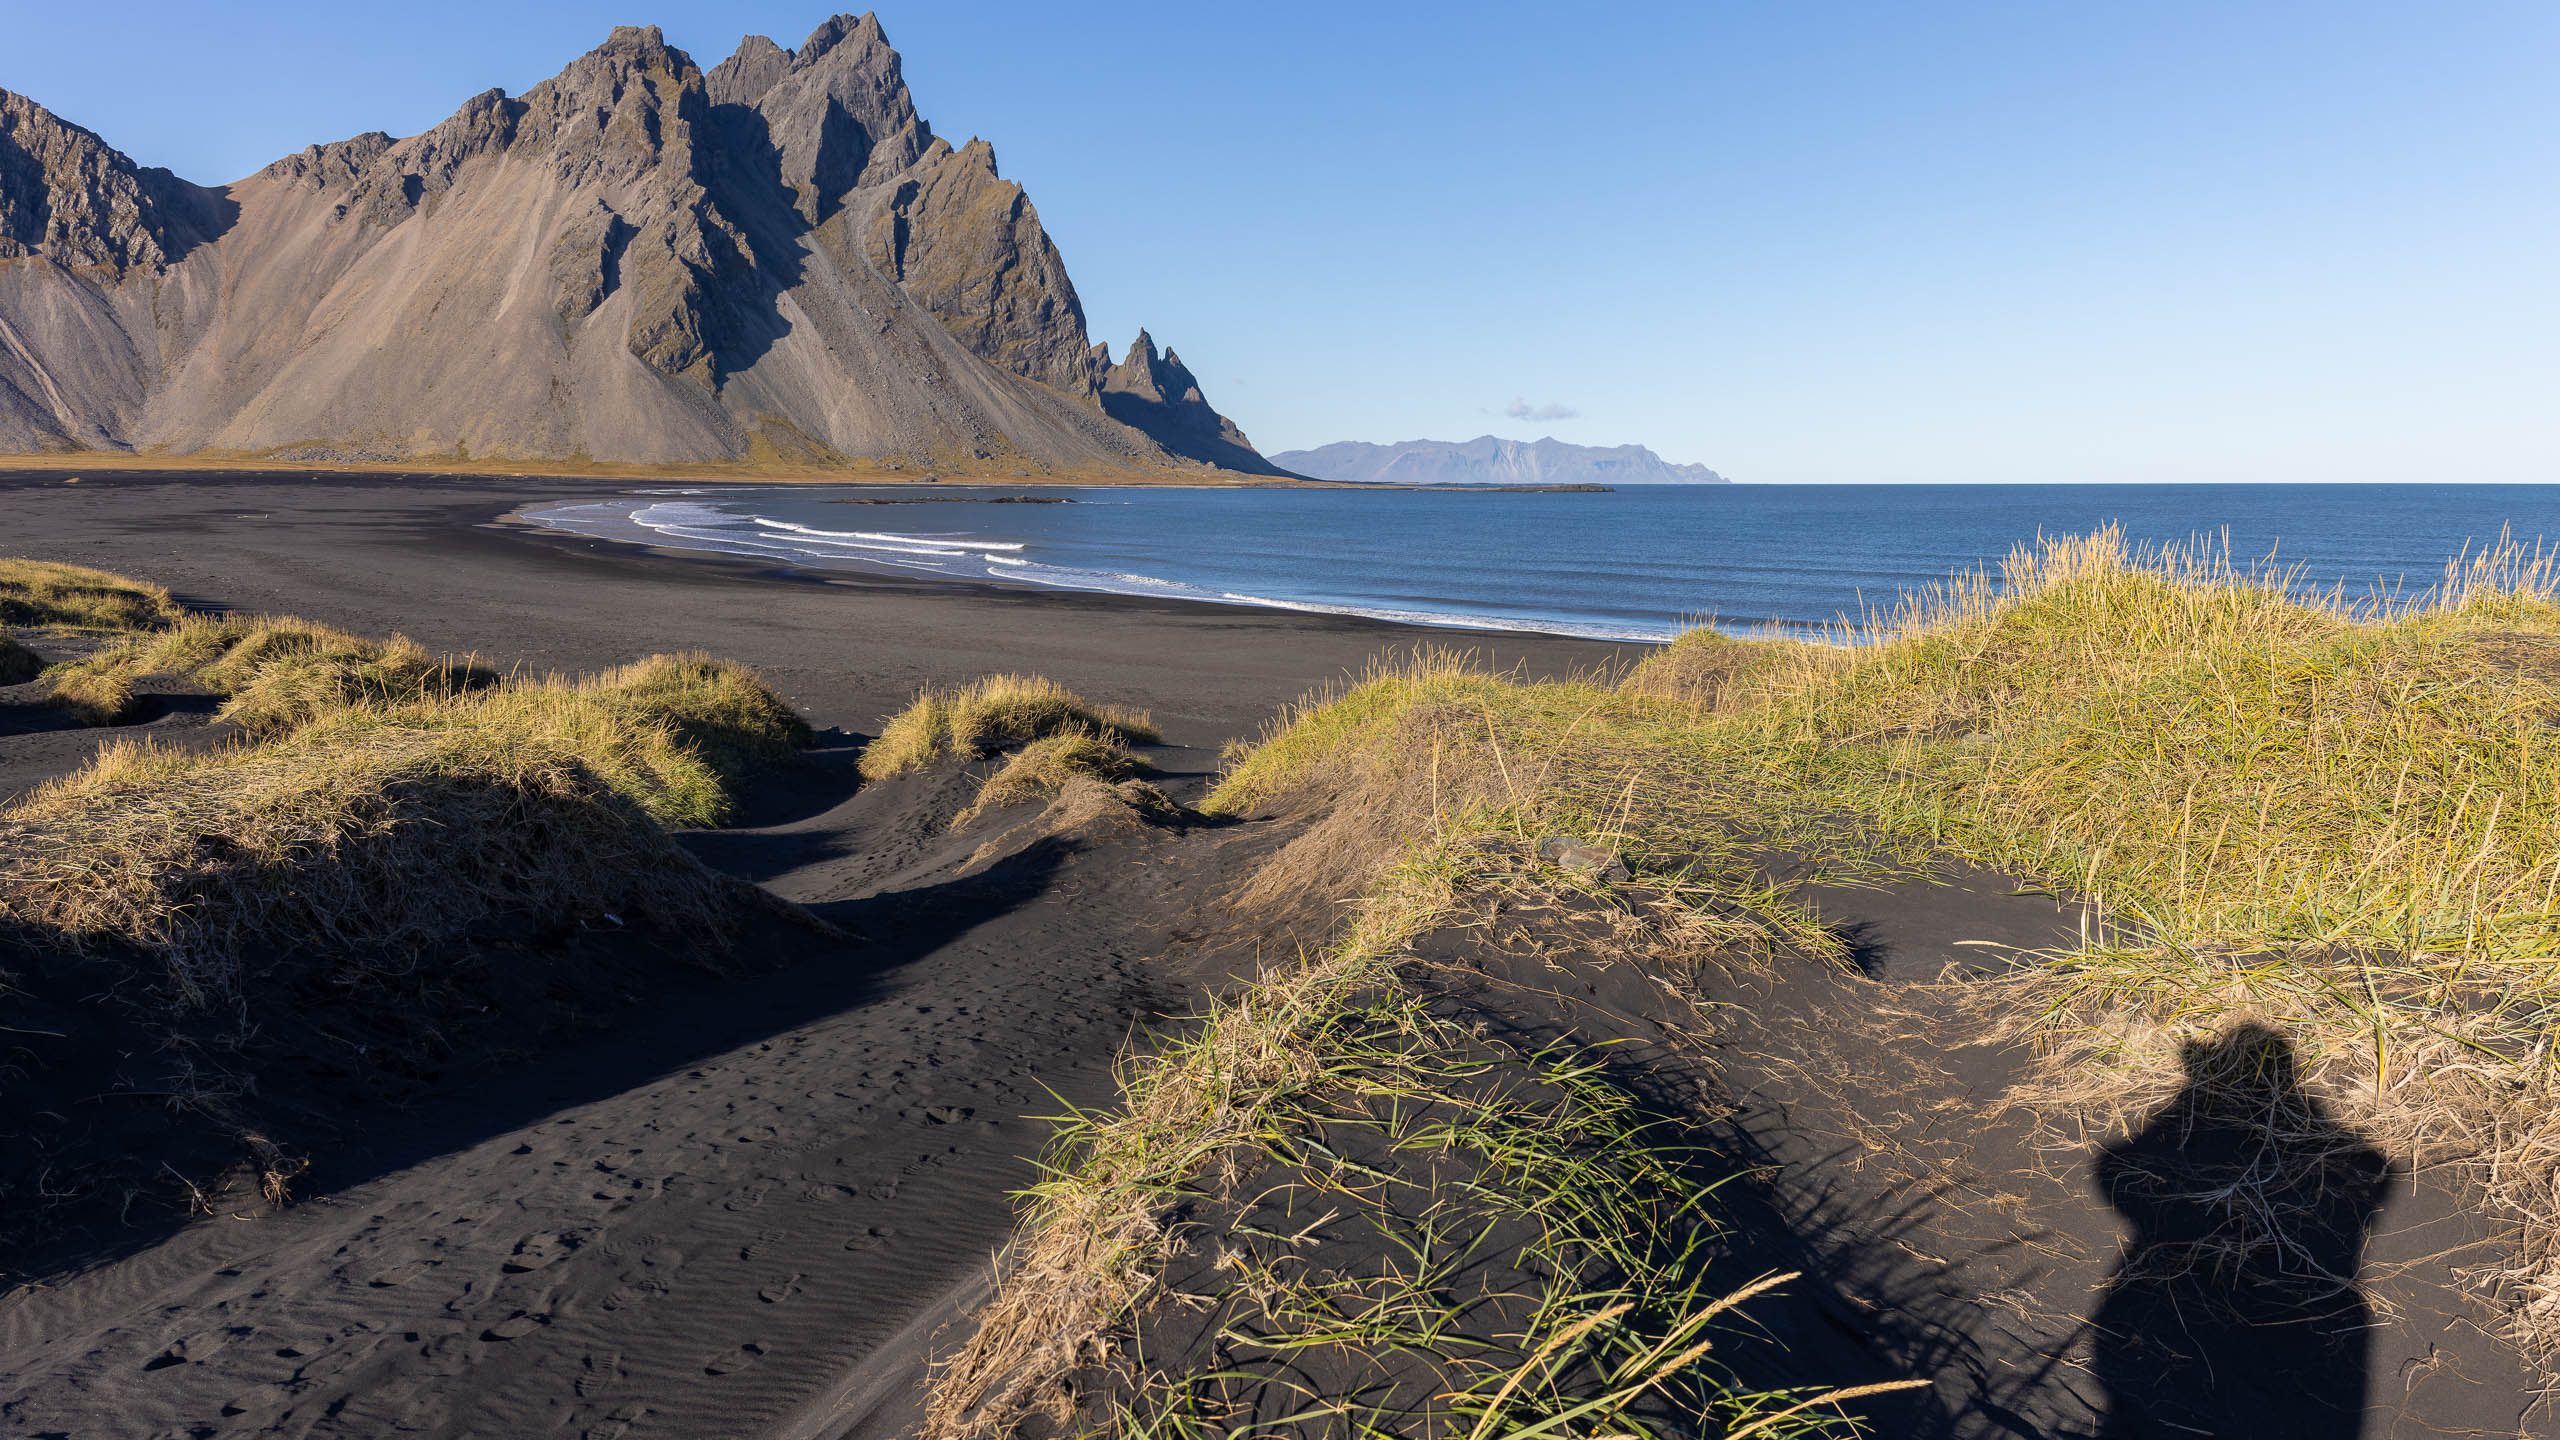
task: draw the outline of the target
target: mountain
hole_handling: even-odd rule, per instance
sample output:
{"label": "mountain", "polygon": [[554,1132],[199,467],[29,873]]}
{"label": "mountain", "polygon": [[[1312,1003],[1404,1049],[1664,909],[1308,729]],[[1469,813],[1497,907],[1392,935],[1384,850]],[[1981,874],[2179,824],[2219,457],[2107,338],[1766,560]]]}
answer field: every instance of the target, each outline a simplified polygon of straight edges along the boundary
{"label": "mountain", "polygon": [[954,148],[920,117],[876,17],[831,18],[794,51],[756,35],[707,73],[652,28],[627,28],[519,98],[488,90],[432,130],[399,141],[378,132],[305,149],[231,185],[204,188],[135,162],[27,98],[0,90],[0,451],[143,450],[317,460],[880,461],[1054,469],[1275,471],[1203,397],[1188,371],[1143,336],[1119,366],[1088,339],[1081,302],[1037,211],[982,140]]}
{"label": "mountain", "polygon": [[[1230,469],[1251,470],[1270,468],[1232,421],[1213,409],[1203,397],[1196,378],[1169,346],[1159,358],[1150,335],[1142,328],[1121,364],[1109,368],[1101,387],[1102,406],[1110,416],[1152,437],[1172,452]],[[1098,367],[1108,365],[1107,349],[1095,346],[1090,361]]]}
{"label": "mountain", "polygon": [[1573,445],[1550,438],[1525,443],[1487,435],[1463,442],[1417,440],[1385,445],[1345,441],[1309,450],[1282,452],[1269,459],[1288,472],[1326,480],[1425,484],[1549,484],[1588,483],[1614,485],[1728,483],[1724,477],[1701,464],[1673,465],[1643,446],[1594,447]]}

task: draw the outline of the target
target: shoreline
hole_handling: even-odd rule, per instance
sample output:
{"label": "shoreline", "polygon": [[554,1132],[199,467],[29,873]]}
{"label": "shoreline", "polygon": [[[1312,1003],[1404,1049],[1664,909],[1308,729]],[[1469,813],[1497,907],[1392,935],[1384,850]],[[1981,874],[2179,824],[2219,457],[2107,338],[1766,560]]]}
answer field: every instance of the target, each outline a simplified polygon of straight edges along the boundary
{"label": "shoreline", "polygon": [[[885,566],[867,567],[850,555],[835,567],[774,556],[769,558],[707,542],[688,544],[678,540],[602,534],[548,521],[524,512],[564,502],[545,500],[514,507],[480,522],[488,528],[549,541],[572,540],[679,561],[736,563],[775,577],[824,584],[863,584],[876,581],[894,586],[1010,594],[1075,595],[1200,607],[1214,611],[1281,612],[1313,617],[1351,619],[1409,630],[1460,635],[1532,635],[1595,643],[1659,647],[1674,638],[1651,639],[1629,635],[1585,634],[1547,624],[1491,619],[1475,624],[1455,617],[1436,622],[1368,611],[1346,603],[1175,595],[984,576],[923,575]],[[929,504],[951,497],[930,496],[897,501],[839,501],[844,504]],[[1018,501],[1049,504],[1034,497],[1009,497]]]}
{"label": "shoreline", "polygon": [[0,469],[0,501],[12,514],[10,553],[104,568],[165,583],[191,606],[300,615],[364,633],[402,633],[437,653],[477,653],[503,669],[586,671],[673,649],[707,649],[758,667],[809,709],[814,723],[864,734],[926,684],[950,684],[1005,670],[1051,674],[1102,699],[1156,710],[1176,746],[1205,746],[1201,764],[1308,691],[1365,671],[1376,657],[1425,650],[1474,651],[1496,667],[1549,676],[1619,668],[1660,648],[1652,643],[1585,639],[1532,631],[1459,631],[1349,615],[986,581],[818,571],[738,557],[597,539],[502,520],[525,506],[621,491],[629,481],[592,477],[423,476],[407,480],[337,473],[129,473],[74,487]]}

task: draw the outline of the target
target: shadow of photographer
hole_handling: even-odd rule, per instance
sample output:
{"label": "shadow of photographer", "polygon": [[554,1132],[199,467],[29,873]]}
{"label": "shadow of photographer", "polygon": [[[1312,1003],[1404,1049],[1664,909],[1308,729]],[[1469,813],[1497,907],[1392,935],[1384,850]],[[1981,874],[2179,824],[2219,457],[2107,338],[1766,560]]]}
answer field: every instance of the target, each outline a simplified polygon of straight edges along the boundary
{"label": "shadow of photographer", "polygon": [[2133,1134],[2102,1149],[2092,1166],[2099,1190],[2134,1228],[2094,1320],[2094,1373],[2109,1397],[2102,1440],[2204,1435],[2347,1440],[2360,1431],[2366,1391],[2371,1314],[2357,1280],[2367,1236],[2397,1175],[2388,1158],[2301,1087],[2291,1042],[2269,1026],[2247,1024],[2184,1048],[2185,1086]]}

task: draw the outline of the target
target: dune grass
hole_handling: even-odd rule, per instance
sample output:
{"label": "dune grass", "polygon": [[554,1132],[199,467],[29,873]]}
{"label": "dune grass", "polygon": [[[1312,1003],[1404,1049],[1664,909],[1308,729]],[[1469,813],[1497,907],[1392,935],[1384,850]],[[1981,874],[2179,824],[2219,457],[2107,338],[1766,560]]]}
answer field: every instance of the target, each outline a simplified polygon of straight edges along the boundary
{"label": "dune grass", "polygon": [[[1711,1323],[1785,1275],[1721,1296],[1705,1288],[1700,1246],[1713,1229],[1706,1185],[1587,1060],[1564,1050],[1502,1056],[1475,1030],[1427,1016],[1399,976],[1405,946],[1444,920],[1498,859],[1469,835],[1533,831],[1552,816],[1452,809],[1446,835],[1409,844],[1359,900],[1342,940],[1214,1004],[1199,1026],[1124,1069],[1120,1101],[1111,1110],[1067,1116],[1006,1263],[1004,1282],[966,1342],[935,1371],[923,1434],[933,1440],[1009,1434],[1035,1408],[1098,1436],[1195,1436],[1273,1433],[1274,1426],[1220,1404],[1240,1389],[1298,1385],[1315,1353],[1360,1380],[1341,1390],[1305,1386],[1280,1431],[1520,1439],[1542,1435],[1660,1434],[1659,1411],[1715,1420],[1726,1436],[1846,1434],[1837,1404],[1902,1385],[1797,1393],[1754,1392],[1713,1363]],[[1451,1158],[1471,1173],[1417,1217],[1415,1265],[1309,1286],[1266,1254],[1221,1261],[1247,1312],[1221,1333],[1259,1356],[1209,1370],[1117,1356],[1112,1337],[1150,1296],[1175,1235],[1168,1223],[1249,1156],[1319,1169],[1341,1187],[1327,1195],[1356,1210],[1394,1188],[1378,1173],[1344,1165],[1323,1140],[1344,1126],[1381,1130],[1396,1145]],[[1435,1288],[1432,1277],[1482,1261],[1481,1244],[1497,1233],[1518,1244],[1517,1329],[1479,1336],[1460,1319],[1474,1303]],[[1081,1368],[1116,1362],[1121,1394],[1100,1414],[1067,1383]],[[1729,916],[1724,939],[1767,943],[1747,921]],[[1523,1086],[1475,1083],[1507,1066],[1529,1078]],[[1377,1380],[1389,1366],[1408,1372],[1392,1387]]]}
{"label": "dune grass", "polygon": [[165,588],[104,571],[53,562],[0,558],[0,625],[116,631],[152,629],[176,622],[182,613]]}
{"label": "dune grass", "polygon": [[962,828],[988,811],[1057,795],[1079,776],[1111,785],[1133,778],[1145,768],[1120,739],[1077,726],[1025,743],[981,783],[971,805],[953,819],[953,829]]}
{"label": "dune grass", "polygon": [[401,635],[381,642],[290,616],[226,615],[182,617],[164,628],[133,635],[56,674],[53,697],[96,725],[114,723],[128,711],[136,678],[158,675],[185,677],[227,698],[217,718],[237,723],[253,736],[277,735],[331,709],[352,704],[392,704],[494,684],[497,674],[471,657],[435,657]]}
{"label": "dune grass", "polygon": [[859,767],[863,779],[877,781],[921,770],[942,759],[980,759],[1009,746],[1079,731],[1108,742],[1154,744],[1162,738],[1145,712],[1091,702],[1043,676],[991,675],[955,689],[928,689],[889,722],[863,752]]}
{"label": "dune grass", "polygon": [[[2548,1363],[2560,1329],[2560,1101],[2549,1065],[2559,1013],[2560,606],[2550,557],[2501,546],[2457,562],[2435,592],[2407,598],[2306,592],[2298,575],[2199,548],[2142,551],[2111,529],[2020,549],[1997,573],[1965,574],[1813,644],[1693,634],[1624,675],[1530,684],[1449,653],[1421,655],[1295,706],[1231,763],[1203,808],[1228,815],[1296,814],[1310,823],[1238,897],[1247,906],[1291,893],[1364,895],[1340,944],[1302,964],[1279,966],[1128,1074],[1113,1111],[1072,1117],[979,1331],[935,1378],[933,1436],[993,1433],[1096,1354],[1154,1284],[1176,1198],[1213,1164],[1303,1126],[1326,1083],[1360,1084],[1328,1036],[1395,1029],[1394,956],[1447,912],[1478,825],[1570,833],[1622,849],[1641,889],[1798,955],[1826,952],[1820,922],[1756,880],[1755,857],[1775,845],[1846,881],[1916,874],[1944,858],[1968,859],[2094,902],[2104,918],[2081,945],[1967,987],[1984,1022],[2043,1056],[2018,1100],[2085,1129],[2120,1126],[2194,1080],[2179,1058],[2196,1041],[2258,1025],[2282,1036],[2303,1064],[2305,1114],[2267,1113],[2269,1154],[2322,1163],[2288,1139],[2324,1105],[2405,1162],[2454,1164],[2504,1230],[2503,1258],[2471,1273],[2503,1301],[2512,1339]],[[1106,1434],[1218,1433],[1198,1395],[1237,1379],[1231,1370],[1143,1375]],[[1287,1286],[1265,1275],[1251,1334],[1269,1335]],[[1426,1418],[1368,1415],[1379,1433],[1454,1433]],[[1375,1335],[1408,1358],[1429,1337],[1388,1327]],[[1451,1086],[1398,1082],[1387,1089],[1447,1104]]]}
{"label": "dune grass", "polygon": [[108,747],[93,764],[0,812],[0,924],[83,952],[149,956],[165,969],[165,1001],[181,1010],[239,1001],[253,956],[284,951],[403,965],[497,915],[529,916],[544,925],[645,920],[681,937],[715,939],[728,905],[724,885],[673,843],[664,826],[720,824],[730,807],[726,757],[782,754],[806,730],[750,671],[695,656],[657,658],[589,679],[520,682],[392,704],[344,704],[318,712],[292,733],[265,743],[190,754],[131,744]]}
{"label": "dune grass", "polygon": [[2013,1029],[2046,1049],[2043,1102],[2110,1124],[2164,1102],[2184,1078],[2174,1058],[2186,1040],[2256,1022],[2284,1035],[2339,1111],[2405,1162],[2465,1165],[2515,1243],[2491,1280],[2508,1303],[2512,1335],[2546,1360],[2560,1351],[2560,1102],[2550,1074],[2560,891],[2560,617],[2550,557],[2500,546],[2456,564],[2436,592],[2404,604],[2304,592],[2290,571],[2238,568],[2211,551],[2138,552],[2110,531],[2018,553],[1998,576],[1965,577],[1870,623],[1842,666],[1774,687],[1768,701],[1702,729],[1696,753],[1801,812],[1848,812],[1902,854],[1951,853],[2076,892],[2102,905],[2108,921],[2089,943],[2009,984]]}
{"label": "dune grass", "polygon": [[[1680,866],[1712,893],[1736,885],[1747,847],[1775,844],[1826,863],[1835,878],[1874,878],[1957,857],[2094,901],[2104,919],[2084,945],[1980,990],[1998,1023],[2045,1054],[2032,1103],[2078,1123],[2115,1124],[2163,1102],[2185,1078],[2176,1058],[2186,1041],[2258,1022],[2285,1034],[2326,1101],[2406,1162],[2465,1165],[2514,1242],[2496,1277],[2519,1341],[2548,1358],[2560,1336],[2560,1099],[2547,1064],[2560,1007],[2560,741],[2560,612],[2551,557],[2500,545],[2457,562],[2430,594],[2388,598],[2307,592],[2294,571],[2239,565],[2204,547],[2144,551],[2108,530],[2020,549],[1997,573],[1968,574],[1840,630],[1829,647],[1695,635],[1649,659],[1619,683],[1523,684],[1451,664],[1384,674],[1294,714],[1232,767],[1208,808],[1250,812],[1284,790],[1380,764],[1415,726],[1500,740],[1500,770],[1441,746],[1401,767],[1438,766],[1432,788],[1523,789],[1573,804],[1645,872]],[[1410,828],[1423,789],[1409,787],[1388,808]]]}

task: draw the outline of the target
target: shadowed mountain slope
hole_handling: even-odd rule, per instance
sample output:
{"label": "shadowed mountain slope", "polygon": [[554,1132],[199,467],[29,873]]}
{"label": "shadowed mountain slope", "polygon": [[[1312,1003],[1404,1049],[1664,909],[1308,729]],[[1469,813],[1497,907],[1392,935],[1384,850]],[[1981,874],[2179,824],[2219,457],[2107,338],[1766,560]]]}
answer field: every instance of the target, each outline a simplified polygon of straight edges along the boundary
{"label": "shadowed mountain slope", "polygon": [[1107,347],[1096,345],[1090,355],[1091,366],[1103,373],[1100,398],[1108,415],[1146,434],[1171,453],[1227,469],[1280,473],[1282,469],[1263,459],[1233,422],[1213,409],[1204,398],[1195,376],[1169,347],[1159,356],[1150,335],[1142,328],[1120,365],[1109,366]]}
{"label": "shadowed mountain slope", "polygon": [[955,149],[919,116],[879,23],[872,16],[831,18],[794,52],[758,35],[707,74],[653,28],[620,27],[604,44],[520,97],[488,90],[432,130],[399,141],[378,132],[311,148],[210,191],[136,163],[26,98],[0,91],[0,452],[145,449],[340,461],[416,458],[1010,464],[1032,469],[1273,469],[1240,443],[1211,454],[1162,442],[1106,411],[1108,366],[1091,356],[1081,304],[1036,211],[980,140]]}

